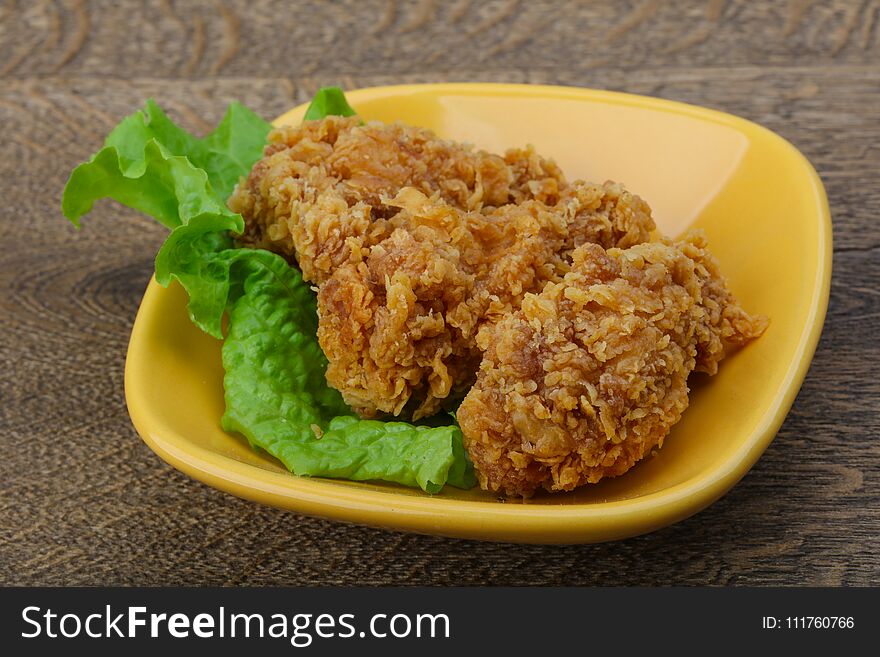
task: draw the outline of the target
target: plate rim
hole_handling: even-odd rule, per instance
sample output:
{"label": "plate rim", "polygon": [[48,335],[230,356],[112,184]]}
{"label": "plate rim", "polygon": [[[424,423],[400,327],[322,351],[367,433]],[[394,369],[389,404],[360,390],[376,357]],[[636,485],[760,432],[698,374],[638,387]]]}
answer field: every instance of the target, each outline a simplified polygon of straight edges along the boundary
{"label": "plate rim", "polygon": [[[368,87],[346,93],[350,101],[428,90],[457,93],[563,98],[639,107],[673,113],[731,126],[747,136],[756,132],[775,141],[795,159],[810,182],[819,214],[817,268],[806,324],[785,377],[782,394],[776,396],[764,416],[764,423],[753,431],[744,445],[720,465],[674,486],[639,497],[596,504],[551,505],[507,504],[419,495],[402,495],[392,490],[362,489],[350,483],[265,470],[203,448],[152,418],[135,382],[136,348],[147,324],[146,318],[164,291],[152,277],[147,287],[132,328],[125,365],[125,396],[129,414],[139,435],[154,452],[173,467],[202,482],[239,497],[304,514],[389,529],[484,540],[543,543],[584,543],[619,539],[646,533],[679,521],[702,510],[722,496],[748,472],[775,437],[804,381],[820,337],[829,302],[833,243],[831,219],[825,188],[813,166],[795,146],[773,131],[741,117],[705,107],[669,100],[613,91],[561,86],[495,83],[442,83]],[[272,124],[281,125],[304,111],[308,104],[302,104],[280,115]]]}

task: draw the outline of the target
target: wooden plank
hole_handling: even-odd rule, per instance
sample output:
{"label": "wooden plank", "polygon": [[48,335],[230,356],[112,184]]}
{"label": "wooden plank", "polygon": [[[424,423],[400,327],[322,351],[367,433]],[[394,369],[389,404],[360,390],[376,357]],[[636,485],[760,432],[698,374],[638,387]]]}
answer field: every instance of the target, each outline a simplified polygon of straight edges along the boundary
{"label": "wooden plank", "polygon": [[497,0],[492,2],[360,1],[285,3],[257,0],[115,2],[111,0],[52,2],[8,2],[0,21],[0,75],[20,77],[67,75],[150,77],[355,75],[369,71],[398,75],[428,71],[563,70],[614,65],[629,68],[656,68],[697,61],[707,65],[875,64],[880,46],[877,0],[845,0],[756,3],[713,0],[706,2],[661,2],[654,0],[606,3],[540,0]]}

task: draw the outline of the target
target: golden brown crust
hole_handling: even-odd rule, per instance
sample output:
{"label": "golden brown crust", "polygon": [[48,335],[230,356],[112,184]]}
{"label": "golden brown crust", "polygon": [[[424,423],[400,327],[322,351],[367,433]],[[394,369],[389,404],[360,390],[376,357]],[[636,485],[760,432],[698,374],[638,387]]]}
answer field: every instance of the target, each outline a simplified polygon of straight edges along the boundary
{"label": "golden brown crust", "polygon": [[739,345],[762,334],[767,320],[750,317],[737,305],[699,233],[679,243],[657,242],[606,251],[597,245],[586,244],[574,250],[572,270],[559,282],[548,284],[540,294],[526,296],[519,311],[506,317],[479,338],[486,352],[475,384],[460,407],[457,416],[483,488],[513,495],[530,496],[538,487],[557,492],[624,473],[662,441],[688,405],[687,377],[693,369],[714,373],[727,345]]}
{"label": "golden brown crust", "polygon": [[567,183],[558,167],[529,148],[509,150],[503,157],[437,138],[430,131],[396,124],[362,123],[355,117],[331,117],[273,131],[264,156],[230,198],[229,205],[246,219],[243,242],[275,251],[297,261],[306,280],[319,284],[319,338],[330,363],[326,377],[356,411],[369,418],[382,413],[418,418],[438,411],[444,403],[458,399],[474,379],[480,356],[476,344],[477,332],[518,307],[523,295],[565,275],[572,250],[585,241],[621,247],[647,239],[654,227],[647,204],[614,184]]}
{"label": "golden brown crust", "polygon": [[504,158],[451,141],[438,139],[428,130],[398,124],[362,123],[358,117],[332,117],[272,130],[265,154],[231,196],[229,206],[244,217],[246,226],[243,243],[266,248],[296,259],[307,281],[323,283],[334,269],[390,235],[398,224],[394,220],[397,211],[382,201],[405,187],[414,187],[429,196],[435,194],[454,207],[469,211],[532,199],[555,203],[565,182],[557,165],[536,155],[532,149],[512,151]]}
{"label": "golden brown crust", "polygon": [[319,325],[318,338],[329,361],[327,381],[342,392],[347,403],[364,416],[373,417],[379,412],[420,418],[438,412],[445,400],[456,400],[472,382],[481,357],[476,345],[476,333],[485,321],[515,310],[525,292],[540,289],[547,280],[557,278],[562,264],[556,254],[565,236],[563,222],[542,204],[532,201],[519,205],[509,205],[484,213],[462,211],[409,187],[389,202],[399,206],[407,228],[397,228],[387,239],[374,246],[364,260],[340,266],[320,288],[318,298]]}
{"label": "golden brown crust", "polygon": [[371,248],[362,262],[350,262],[337,268],[319,292],[319,341],[329,361],[327,380],[358,413],[371,418],[380,412],[417,418],[433,414],[473,382],[479,360],[477,334],[518,308],[525,293],[540,291],[547,282],[560,280],[569,267],[565,245],[587,236],[609,246],[629,240],[633,233],[633,217],[639,215],[640,237],[645,240],[653,227],[647,207],[636,197],[623,195],[615,185],[601,187],[578,182],[563,193],[564,200],[554,207],[532,200],[477,212],[464,212],[435,197],[429,198],[409,187],[386,203],[399,208],[398,227],[389,237]]}

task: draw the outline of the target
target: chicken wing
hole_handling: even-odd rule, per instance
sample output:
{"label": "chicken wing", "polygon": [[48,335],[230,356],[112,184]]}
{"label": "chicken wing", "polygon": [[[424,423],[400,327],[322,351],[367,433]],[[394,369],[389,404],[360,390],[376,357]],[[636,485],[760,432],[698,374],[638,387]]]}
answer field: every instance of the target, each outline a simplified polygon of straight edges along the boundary
{"label": "chicken wing", "polygon": [[693,370],[714,374],[727,346],[743,344],[763,333],[768,320],[749,316],[732,297],[702,234],[693,234],[682,242],[646,242],[621,251],[587,243],[573,250],[573,267],[561,281],[548,284],[540,294],[527,294],[518,310],[479,335],[479,346],[486,351],[476,382],[456,413],[468,452],[475,465],[482,488],[527,497],[540,488],[558,492],[624,473],[663,441],[688,404],[687,378]]}
{"label": "chicken wing", "polygon": [[265,154],[229,199],[229,207],[243,216],[247,226],[241,242],[278,252],[297,262],[306,280],[319,284],[325,281],[337,266],[361,258],[361,252],[388,237],[400,224],[396,207],[387,205],[382,198],[395,196],[403,187],[414,187],[429,196],[433,194],[460,210],[476,210],[534,199],[553,205],[566,185],[562,172],[552,161],[539,157],[532,148],[512,150],[502,157],[452,141],[439,139],[428,130],[398,124],[362,123],[358,117],[329,116],[324,119],[272,130]]}

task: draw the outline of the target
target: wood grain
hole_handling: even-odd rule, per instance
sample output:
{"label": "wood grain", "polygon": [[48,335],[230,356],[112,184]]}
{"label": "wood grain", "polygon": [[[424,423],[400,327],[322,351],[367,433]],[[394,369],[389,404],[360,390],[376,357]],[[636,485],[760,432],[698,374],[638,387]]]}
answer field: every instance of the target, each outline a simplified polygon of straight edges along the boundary
{"label": "wood grain", "polygon": [[[875,328],[880,312],[880,1],[687,3],[471,2],[349,2],[302,4],[260,2],[164,2],[6,2],[0,6],[0,210],[3,240],[0,272],[0,584],[876,584],[880,579],[880,351]],[[835,256],[831,301],[825,330],[809,375],[779,435],[751,473],[724,499],[689,520],[647,536],[599,546],[548,547],[489,544],[398,534],[316,520],[243,502],[190,480],[160,462],[137,437],[124,410],[123,370],[128,334],[164,231],[152,221],[111,204],[101,204],[78,233],[65,223],[57,208],[69,169],[96,149],[114,122],[153,95],[184,125],[201,132],[220,118],[228,100],[239,98],[269,118],[306,99],[319,85],[335,83],[348,87],[444,80],[510,81],[611,88],[716,107],[760,122],[794,142],[813,162],[827,187],[834,220]]]}

